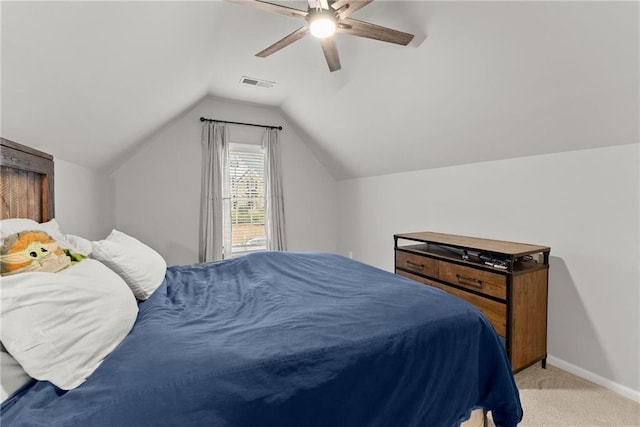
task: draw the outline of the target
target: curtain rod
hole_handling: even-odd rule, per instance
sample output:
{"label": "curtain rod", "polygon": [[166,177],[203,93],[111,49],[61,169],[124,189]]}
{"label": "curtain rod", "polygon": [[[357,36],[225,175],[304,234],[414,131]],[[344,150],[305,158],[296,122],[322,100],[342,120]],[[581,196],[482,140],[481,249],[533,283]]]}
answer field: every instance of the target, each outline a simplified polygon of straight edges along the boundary
{"label": "curtain rod", "polygon": [[200,121],[203,122],[215,122],[233,124],[251,126],[268,128],[282,130],[282,126],[275,126],[267,125],[255,124],[239,122],[227,121],[222,120],[210,119],[201,116]]}

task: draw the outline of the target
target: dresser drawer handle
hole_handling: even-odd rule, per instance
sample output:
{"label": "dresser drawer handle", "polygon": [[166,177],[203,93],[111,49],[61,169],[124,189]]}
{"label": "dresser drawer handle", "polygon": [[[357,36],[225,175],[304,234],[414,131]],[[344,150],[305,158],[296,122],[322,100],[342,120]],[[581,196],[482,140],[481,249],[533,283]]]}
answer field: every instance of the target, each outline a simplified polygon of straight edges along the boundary
{"label": "dresser drawer handle", "polygon": [[407,266],[422,269],[424,269],[425,265],[423,264],[418,264],[413,262],[409,260],[406,260],[406,262]]}
{"label": "dresser drawer handle", "polygon": [[456,274],[456,276],[459,282],[468,282],[469,285],[482,289],[482,280],[469,277],[458,274]]}

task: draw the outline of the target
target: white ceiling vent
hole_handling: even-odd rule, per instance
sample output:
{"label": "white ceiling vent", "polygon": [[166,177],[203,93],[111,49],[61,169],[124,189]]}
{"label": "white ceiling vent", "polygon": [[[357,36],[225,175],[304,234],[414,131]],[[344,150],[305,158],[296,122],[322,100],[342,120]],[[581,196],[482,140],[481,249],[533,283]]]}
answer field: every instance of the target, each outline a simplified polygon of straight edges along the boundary
{"label": "white ceiling vent", "polygon": [[240,81],[242,83],[250,85],[255,86],[270,88],[274,86],[275,82],[263,80],[255,78],[244,76],[243,76]]}

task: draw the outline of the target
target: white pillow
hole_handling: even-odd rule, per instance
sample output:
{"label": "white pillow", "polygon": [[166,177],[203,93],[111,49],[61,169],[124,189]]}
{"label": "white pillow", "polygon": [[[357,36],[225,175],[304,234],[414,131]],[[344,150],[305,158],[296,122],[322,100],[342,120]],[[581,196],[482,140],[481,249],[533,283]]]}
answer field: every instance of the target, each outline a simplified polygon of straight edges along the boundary
{"label": "white pillow", "polygon": [[167,267],[166,262],[160,254],[140,241],[124,233],[114,229],[106,239],[92,242],[92,257],[102,262],[122,277],[139,300],[146,300],[164,280]]}
{"label": "white pillow", "polygon": [[47,380],[63,389],[72,389],[84,382],[94,371],[108,354],[126,337],[137,317],[137,304],[130,290],[120,277],[98,261],[87,259],[58,273],[31,272],[2,277],[2,284],[0,317],[1,321],[0,340],[29,376],[39,380]]}
{"label": "white pillow", "polygon": [[0,220],[0,244],[8,236],[23,231],[43,231],[48,234],[64,248],[72,248],[71,244],[65,237],[60,230],[59,225],[55,218],[52,219],[44,223],[39,223],[33,220],[24,218],[13,218],[9,219]]}
{"label": "white pillow", "polygon": [[74,250],[74,251],[83,255],[90,255],[92,249],[92,245],[91,241],[83,237],[71,234],[64,235],[66,240],[72,246],[68,248]]}
{"label": "white pillow", "polygon": [[17,390],[30,380],[30,378],[15,359],[8,353],[0,350],[0,402],[6,399]]}
{"label": "white pillow", "polygon": [[29,230],[33,230],[41,224],[31,219],[23,218],[11,218],[9,219],[4,219],[0,221],[0,237],[2,240],[7,236],[22,231]]}

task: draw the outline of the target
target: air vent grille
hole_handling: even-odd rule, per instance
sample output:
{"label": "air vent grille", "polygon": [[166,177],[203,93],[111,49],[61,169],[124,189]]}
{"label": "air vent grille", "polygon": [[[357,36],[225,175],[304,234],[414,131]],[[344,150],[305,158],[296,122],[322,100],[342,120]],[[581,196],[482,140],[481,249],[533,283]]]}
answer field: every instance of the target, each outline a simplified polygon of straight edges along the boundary
{"label": "air vent grille", "polygon": [[270,88],[274,86],[275,82],[259,79],[251,77],[243,76],[240,81],[241,83],[250,85],[255,86]]}

